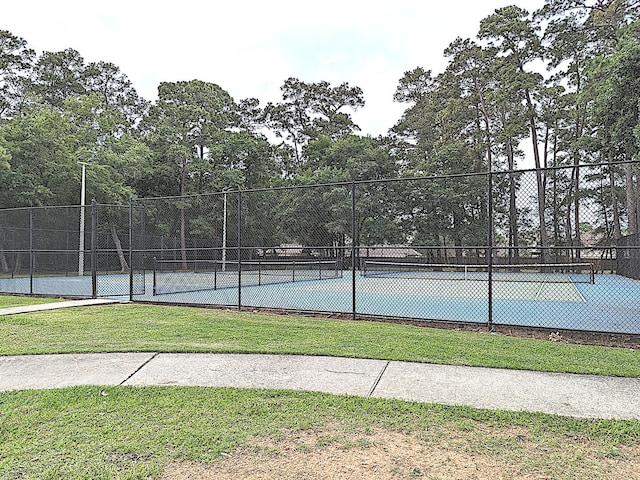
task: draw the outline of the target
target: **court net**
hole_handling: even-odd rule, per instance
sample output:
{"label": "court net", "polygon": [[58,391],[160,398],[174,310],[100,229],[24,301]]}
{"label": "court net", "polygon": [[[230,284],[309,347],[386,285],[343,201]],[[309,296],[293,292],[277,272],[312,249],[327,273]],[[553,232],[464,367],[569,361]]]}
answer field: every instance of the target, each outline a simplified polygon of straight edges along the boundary
{"label": "court net", "polygon": [[[489,267],[485,265],[433,264],[377,261],[363,260],[361,272],[364,277],[417,279],[434,280],[489,281]],[[595,279],[593,263],[558,263],[552,264],[492,265],[492,281],[513,282],[563,283],[594,283]]]}
{"label": "court net", "polygon": [[342,277],[342,271],[338,260],[265,261],[243,261],[197,260],[154,260],[153,283],[153,295],[194,292],[229,288],[309,281],[317,281]]}

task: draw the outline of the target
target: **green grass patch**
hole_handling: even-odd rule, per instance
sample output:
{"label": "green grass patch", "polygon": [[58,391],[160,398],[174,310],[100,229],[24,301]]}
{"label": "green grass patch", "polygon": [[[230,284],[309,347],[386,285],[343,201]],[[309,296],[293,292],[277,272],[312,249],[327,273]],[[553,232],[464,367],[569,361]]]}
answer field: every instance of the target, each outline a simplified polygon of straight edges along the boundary
{"label": "green grass patch", "polygon": [[[211,388],[155,387],[74,387],[56,390],[0,393],[0,478],[74,479],[139,478],[157,478],[169,462],[193,462],[206,465],[221,456],[251,445],[258,437],[281,438],[303,431],[333,432],[322,438],[342,439],[348,434],[363,433],[377,427],[418,436],[424,444],[471,452],[476,450],[504,462],[521,461],[523,469],[564,471],[564,475],[552,478],[598,478],[577,476],[564,458],[550,459],[550,450],[561,453],[588,442],[591,452],[618,453],[624,446],[637,446],[640,442],[640,421],[624,421],[578,420],[539,414],[494,412],[469,408],[437,406],[389,400],[299,392]],[[352,443],[347,448],[366,448],[367,442]],[[574,468],[583,470],[586,459],[581,457]],[[517,438],[512,438],[514,429],[519,432]]]}
{"label": "green grass patch", "polygon": [[170,352],[259,353],[339,356],[530,370],[635,377],[640,376],[640,352],[628,349],[576,345],[479,333],[465,332],[374,322],[350,321],[206,309],[131,304],[80,307],[19,315],[0,317],[0,355],[59,353],[151,351]]}

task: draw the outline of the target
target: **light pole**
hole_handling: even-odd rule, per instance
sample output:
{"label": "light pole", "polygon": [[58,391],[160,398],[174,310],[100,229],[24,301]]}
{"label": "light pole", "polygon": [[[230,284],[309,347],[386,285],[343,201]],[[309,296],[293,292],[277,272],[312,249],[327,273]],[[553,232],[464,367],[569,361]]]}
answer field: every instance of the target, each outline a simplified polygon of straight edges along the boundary
{"label": "light pole", "polygon": [[85,238],[85,203],[86,187],[86,167],[89,163],[79,160],[76,162],[82,166],[81,183],[80,222],[79,252],[78,269],[78,276],[84,276],[84,260]]}

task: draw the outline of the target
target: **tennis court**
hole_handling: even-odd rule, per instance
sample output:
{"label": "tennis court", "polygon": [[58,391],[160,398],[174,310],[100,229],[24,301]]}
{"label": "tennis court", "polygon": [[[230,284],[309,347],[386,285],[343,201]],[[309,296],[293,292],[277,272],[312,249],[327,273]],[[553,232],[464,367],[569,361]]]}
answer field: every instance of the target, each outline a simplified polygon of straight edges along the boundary
{"label": "tennis court", "polygon": [[[219,289],[213,286],[213,276],[209,273],[209,289],[202,286],[203,273],[193,274],[199,291],[194,291],[185,271],[178,280],[183,284],[172,286],[174,292],[154,295],[147,287],[145,294],[133,296],[138,301],[202,304],[249,307],[305,311],[353,313],[354,293],[356,314],[486,324],[488,311],[488,283],[485,272],[462,266],[432,273],[413,269],[387,272],[359,270],[354,276],[350,270],[338,271],[328,267],[319,271],[314,264],[315,278],[302,274],[296,279],[282,267],[275,275],[276,281],[259,283],[255,269],[241,273],[242,288],[238,294],[238,271],[226,272],[223,277],[235,282],[235,287],[228,284]],[[518,268],[496,269],[492,283],[493,315],[495,324],[623,333],[640,333],[640,300],[630,306],[630,299],[640,299],[640,282],[616,275],[594,274],[591,266],[570,265],[573,273],[537,272],[527,265],[528,271]]]}
{"label": "tennis court", "polygon": [[[217,280],[211,272],[173,273],[158,284],[158,273],[150,272],[133,275],[133,301],[213,305],[230,307],[257,308],[351,314],[353,309],[355,286],[355,312],[364,315],[487,324],[489,282],[482,278],[456,277],[460,272],[442,272],[441,276],[400,274],[374,275],[360,270],[353,276],[351,270],[335,270],[332,264],[298,265],[293,272],[281,266],[278,270],[249,268],[241,273],[242,285],[238,291],[238,271],[217,272]],[[522,272],[527,278],[501,278],[498,270],[492,283],[493,324],[633,334],[640,334],[640,281],[613,274],[594,274],[592,283],[585,280],[590,274],[558,274],[563,280],[550,281],[548,274],[537,274]],[[0,279],[0,290],[9,293],[30,293],[30,288],[39,294],[84,297],[92,297],[92,278],[86,275],[77,276]],[[100,297],[129,298],[130,277],[127,273],[97,276],[96,294]]]}

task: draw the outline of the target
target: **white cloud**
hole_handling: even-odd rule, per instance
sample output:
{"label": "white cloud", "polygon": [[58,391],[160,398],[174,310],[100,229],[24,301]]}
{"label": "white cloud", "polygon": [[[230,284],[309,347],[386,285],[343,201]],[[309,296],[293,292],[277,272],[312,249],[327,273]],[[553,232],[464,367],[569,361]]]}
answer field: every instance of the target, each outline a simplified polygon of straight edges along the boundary
{"label": "white cloud", "polygon": [[[79,51],[87,61],[109,61],[119,66],[143,97],[154,100],[159,82],[198,79],[219,84],[236,99],[255,97],[264,102],[280,100],[280,87],[286,78],[293,76],[309,82],[325,80],[337,85],[344,82],[363,88],[367,105],[353,116],[365,134],[381,135],[397,121],[404,109],[391,101],[398,81],[407,70],[420,66],[439,72],[445,67],[442,51],[457,36],[474,37],[482,18],[492,13],[494,9],[509,4],[508,0],[462,0],[444,3],[427,0],[398,0],[381,4],[355,0],[329,0],[311,3],[294,0],[238,0],[231,2],[188,0],[167,3],[147,0],[113,0],[106,2],[67,0],[22,0],[3,4],[0,28],[24,38],[38,53],[73,48]],[[518,0],[518,4],[530,10],[540,7],[544,0]]]}

